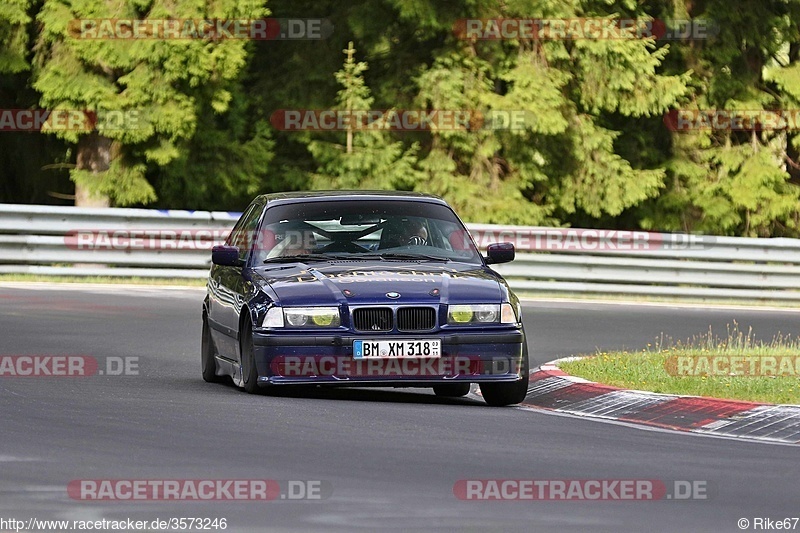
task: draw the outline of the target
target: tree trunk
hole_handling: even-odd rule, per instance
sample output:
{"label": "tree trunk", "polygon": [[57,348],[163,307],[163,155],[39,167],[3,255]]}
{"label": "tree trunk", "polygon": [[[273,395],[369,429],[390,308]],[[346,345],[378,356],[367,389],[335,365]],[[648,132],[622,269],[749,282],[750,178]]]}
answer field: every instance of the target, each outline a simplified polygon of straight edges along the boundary
{"label": "tree trunk", "polygon": [[[95,132],[92,133],[81,138],[77,148],[76,168],[98,174],[105,171],[110,167],[112,140]],[[91,189],[83,184],[75,183],[75,205],[79,207],[109,207],[110,201],[108,197],[104,195],[93,194]]]}
{"label": "tree trunk", "polygon": [[[790,177],[790,182],[796,185],[800,185],[800,167],[798,167],[798,163],[800,163],[800,149],[797,148],[789,141],[790,135],[784,133],[783,137],[787,140],[784,143],[787,155],[790,161],[789,165],[787,167]],[[792,43],[790,46],[789,56],[790,66],[796,64],[800,59],[800,43]]]}

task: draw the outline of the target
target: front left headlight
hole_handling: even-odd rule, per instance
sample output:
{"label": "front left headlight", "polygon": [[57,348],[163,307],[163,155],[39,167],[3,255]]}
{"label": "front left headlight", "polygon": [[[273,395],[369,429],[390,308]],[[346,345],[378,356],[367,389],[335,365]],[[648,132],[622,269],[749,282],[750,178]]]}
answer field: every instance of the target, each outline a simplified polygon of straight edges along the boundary
{"label": "front left headlight", "polygon": [[483,304],[461,305],[450,305],[448,308],[448,324],[453,325],[476,324],[516,324],[518,320],[511,304],[507,303],[501,304]]}
{"label": "front left headlight", "polygon": [[455,325],[475,323],[495,323],[499,322],[500,314],[500,305],[488,304],[479,304],[477,305],[452,305],[448,307],[448,323]]}

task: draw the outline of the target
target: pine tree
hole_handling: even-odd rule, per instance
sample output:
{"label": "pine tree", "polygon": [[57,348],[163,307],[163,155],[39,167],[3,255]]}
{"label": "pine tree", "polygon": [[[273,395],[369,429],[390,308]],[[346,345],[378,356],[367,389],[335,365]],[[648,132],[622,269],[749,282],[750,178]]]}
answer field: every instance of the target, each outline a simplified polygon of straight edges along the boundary
{"label": "pine tree", "polygon": [[30,0],[4,0],[0,5],[0,73],[15,73],[27,70],[29,66],[26,57],[28,50],[28,37],[27,33],[30,17],[27,13],[30,6]]}
{"label": "pine tree", "polygon": [[[447,54],[441,54],[431,69],[424,70],[417,79],[421,104],[446,109],[468,109],[477,112],[524,112],[527,118],[523,129],[438,132],[422,164],[429,176],[420,186],[438,192],[453,200],[469,219],[505,223],[534,224],[566,222],[578,212],[597,219],[603,216],[615,216],[659,194],[665,174],[664,168],[636,168],[616,151],[615,141],[621,133],[608,128],[609,117],[625,116],[628,128],[666,111],[686,90],[687,75],[664,76],[657,71],[667,54],[667,48],[656,49],[652,39],[580,40],[552,41],[521,38],[511,42],[449,41]],[[612,19],[605,2],[584,2],[577,4],[541,0],[503,5],[487,3],[481,11],[469,11],[471,18],[553,18],[604,17]]]}
{"label": "pine tree", "polygon": [[250,19],[265,15],[261,0],[224,0],[217,2],[174,1],[169,3],[133,0],[45,0],[37,19],[42,27],[36,49],[34,88],[41,93],[41,106],[51,109],[88,110],[101,117],[108,112],[123,112],[128,120],[122,128],[100,122],[92,133],[59,130],[53,132],[76,146],[77,165],[71,174],[79,199],[109,200],[118,206],[155,201],[155,191],[146,178],[147,167],[167,165],[181,155],[181,145],[195,134],[199,114],[222,113],[228,109],[231,97],[230,88],[245,63],[246,41],[234,39],[211,40],[197,39],[82,39],[75,35],[74,21],[84,19]]}
{"label": "pine tree", "polygon": [[[340,141],[311,140],[307,145],[318,166],[312,178],[312,187],[319,189],[409,189],[414,187],[418,174],[415,168],[417,145],[405,148],[402,142],[392,140],[388,131],[383,127],[360,129],[350,122],[346,131],[332,135]],[[335,110],[348,114],[370,111],[374,100],[362,76],[368,67],[367,63],[355,61],[355,49],[351,41],[344,52],[346,56],[343,67],[334,75],[341,88],[337,95]],[[343,135],[345,144],[340,144]]]}
{"label": "pine tree", "polygon": [[[670,176],[667,189],[644,216],[642,222],[644,227],[748,236],[797,235],[800,228],[800,167],[797,156],[800,145],[797,130],[714,130],[709,128],[685,133],[673,133],[672,157],[668,164]],[[711,38],[679,46],[679,55],[694,71],[691,93],[677,106],[691,109],[739,112],[795,110],[800,103],[799,66],[800,36],[797,31],[800,2],[757,2],[713,0],[686,14],[694,18],[714,21],[719,32]]]}

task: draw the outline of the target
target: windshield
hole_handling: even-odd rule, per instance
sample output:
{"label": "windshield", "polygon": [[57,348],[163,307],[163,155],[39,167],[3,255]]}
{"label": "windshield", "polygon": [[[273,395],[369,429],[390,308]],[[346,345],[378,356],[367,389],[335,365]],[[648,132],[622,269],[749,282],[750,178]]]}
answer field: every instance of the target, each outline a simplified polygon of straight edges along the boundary
{"label": "windshield", "polygon": [[376,201],[356,200],[339,200],[275,206],[267,209],[254,248],[255,260],[253,264],[296,260],[365,259],[439,261],[458,261],[480,264],[480,256],[464,226],[448,206],[416,201],[380,200]]}

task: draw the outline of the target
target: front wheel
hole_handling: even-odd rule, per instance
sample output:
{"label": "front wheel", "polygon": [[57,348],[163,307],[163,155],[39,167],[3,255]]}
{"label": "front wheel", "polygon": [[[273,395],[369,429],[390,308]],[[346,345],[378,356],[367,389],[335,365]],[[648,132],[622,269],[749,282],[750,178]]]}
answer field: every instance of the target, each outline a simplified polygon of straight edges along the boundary
{"label": "front wheel", "polygon": [[258,384],[258,374],[254,356],[254,349],[252,331],[252,326],[249,319],[243,320],[240,336],[240,355],[242,378],[243,385],[246,392],[252,394],[259,394],[262,392]]}
{"label": "front wheel", "polygon": [[215,383],[220,382],[221,378],[217,375],[217,371],[214,345],[209,329],[207,317],[204,314],[202,328],[201,351],[202,376],[205,382]]}
{"label": "front wheel", "polygon": [[521,371],[522,375],[522,379],[511,383],[480,383],[481,394],[488,405],[496,407],[504,406],[521,403],[526,398],[529,381],[529,366],[527,345],[523,349]]}

